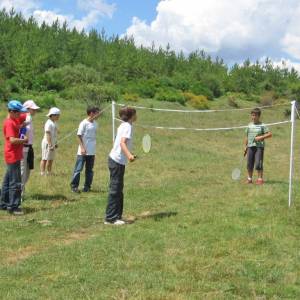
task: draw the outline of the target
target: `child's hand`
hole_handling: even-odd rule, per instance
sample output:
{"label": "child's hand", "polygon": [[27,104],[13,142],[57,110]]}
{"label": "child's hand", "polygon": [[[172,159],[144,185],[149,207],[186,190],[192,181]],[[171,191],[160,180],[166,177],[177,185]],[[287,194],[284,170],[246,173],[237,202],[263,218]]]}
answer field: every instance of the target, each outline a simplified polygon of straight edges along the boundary
{"label": "child's hand", "polygon": [[246,156],[248,151],[248,147],[246,146],[244,150],[244,158]]}
{"label": "child's hand", "polygon": [[82,148],[81,149],[81,155],[86,155],[87,153],[86,149]]}
{"label": "child's hand", "polygon": [[258,136],[256,137],[255,138],[256,143],[257,142],[262,141],[264,140],[264,136]]}
{"label": "child's hand", "polygon": [[28,142],[28,137],[26,136],[24,136],[23,140],[22,138],[23,144],[29,143]]}
{"label": "child's hand", "polygon": [[135,156],[131,154],[130,154],[128,158],[129,161],[132,162],[136,159],[136,156]]}

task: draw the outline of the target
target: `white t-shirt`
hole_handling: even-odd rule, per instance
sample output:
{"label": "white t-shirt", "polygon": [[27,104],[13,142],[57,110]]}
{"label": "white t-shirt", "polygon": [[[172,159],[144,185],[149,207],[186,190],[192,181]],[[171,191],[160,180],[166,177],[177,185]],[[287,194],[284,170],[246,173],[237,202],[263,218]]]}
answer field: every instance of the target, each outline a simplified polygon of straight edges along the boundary
{"label": "white t-shirt", "polygon": [[132,125],[127,122],[123,122],[119,127],[117,131],[117,135],[115,139],[114,145],[109,155],[111,159],[112,159],[118,163],[124,165],[126,165],[127,161],[127,158],[123,152],[120,145],[122,137],[127,139],[127,146],[129,150],[130,151],[131,151],[132,145],[132,138],[133,134]]}
{"label": "white t-shirt", "polygon": [[47,144],[47,139],[46,132],[50,132],[50,134],[52,145],[53,147],[57,142],[57,126],[55,122],[54,122],[50,119],[49,118],[45,124],[44,128],[45,134],[43,139]]}
{"label": "white t-shirt", "polygon": [[[98,126],[98,125],[95,121],[91,122],[86,119],[80,123],[77,133],[78,136],[79,134],[82,138],[83,143],[87,152],[86,155],[95,155],[96,153],[96,133]],[[82,156],[80,147],[79,145],[77,154]]]}
{"label": "white t-shirt", "polygon": [[[26,135],[28,138],[28,143],[26,144],[32,145],[33,143],[34,135],[34,131],[32,121],[32,116],[29,114],[27,114],[25,122],[27,123],[26,128]],[[26,152],[28,152],[29,148],[27,147],[23,147],[23,151]]]}

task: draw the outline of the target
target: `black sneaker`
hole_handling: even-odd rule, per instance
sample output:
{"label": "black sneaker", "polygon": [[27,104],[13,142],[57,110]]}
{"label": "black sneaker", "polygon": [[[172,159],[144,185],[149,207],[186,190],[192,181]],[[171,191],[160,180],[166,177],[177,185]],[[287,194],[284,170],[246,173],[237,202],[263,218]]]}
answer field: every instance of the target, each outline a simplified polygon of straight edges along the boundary
{"label": "black sneaker", "polygon": [[72,187],[71,190],[73,193],[80,193],[80,190],[76,187]]}
{"label": "black sneaker", "polygon": [[7,209],[7,207],[1,206],[0,205],[0,210],[6,211]]}
{"label": "black sneaker", "polygon": [[90,188],[84,187],[82,191],[83,192],[90,192]]}

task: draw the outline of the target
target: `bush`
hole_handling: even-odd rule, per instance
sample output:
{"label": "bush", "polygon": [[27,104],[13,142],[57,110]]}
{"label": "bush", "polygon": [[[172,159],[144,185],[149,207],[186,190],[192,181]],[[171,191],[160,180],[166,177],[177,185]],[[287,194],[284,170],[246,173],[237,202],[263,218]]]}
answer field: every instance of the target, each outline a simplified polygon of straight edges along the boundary
{"label": "bush", "polygon": [[38,106],[39,106],[43,109],[48,109],[56,106],[55,95],[49,94],[47,94],[40,98],[36,101]]}
{"label": "bush", "polygon": [[81,85],[73,87],[61,93],[62,97],[69,99],[81,101],[85,101],[89,105],[95,105],[100,106],[104,102],[118,101],[120,97],[120,93],[118,88],[111,84],[103,85],[101,86],[90,84],[86,85]]}
{"label": "bush", "polygon": [[10,87],[9,85],[5,79],[0,77],[0,100],[4,101],[8,101],[10,96],[11,90],[10,91]]}
{"label": "bush", "polygon": [[154,80],[139,80],[141,81],[129,82],[127,85],[124,89],[125,93],[133,94],[137,94],[141,97],[146,98],[154,98],[155,95],[157,90],[158,83]]}
{"label": "bush", "polygon": [[123,96],[123,100],[127,102],[138,102],[139,100],[140,99],[138,94],[130,93],[125,93]]}
{"label": "bush", "polygon": [[213,93],[206,87],[201,83],[199,82],[195,82],[197,83],[192,84],[190,90],[193,94],[198,95],[203,95],[207,97],[208,99],[212,100],[213,98]]}
{"label": "bush", "polygon": [[233,96],[229,96],[228,98],[228,102],[227,100],[229,106],[234,108],[238,108],[239,106],[237,102],[236,103],[236,98]]}
{"label": "bush", "polygon": [[183,95],[180,91],[173,89],[160,89],[155,96],[155,99],[159,101],[177,102],[183,105],[185,104],[185,99]]}
{"label": "bush", "polygon": [[185,98],[185,99],[188,103],[190,105],[194,108],[200,110],[202,110],[209,109],[209,105],[207,97],[202,95],[196,95],[192,93],[187,92],[183,94]]}
{"label": "bush", "polygon": [[[52,90],[61,91],[64,89],[72,87],[77,85],[101,83],[101,75],[97,71],[93,69],[80,64],[73,66],[68,65],[61,68],[51,69],[48,70],[43,77],[43,83],[48,89]],[[40,81],[39,83],[41,86],[42,84]]]}

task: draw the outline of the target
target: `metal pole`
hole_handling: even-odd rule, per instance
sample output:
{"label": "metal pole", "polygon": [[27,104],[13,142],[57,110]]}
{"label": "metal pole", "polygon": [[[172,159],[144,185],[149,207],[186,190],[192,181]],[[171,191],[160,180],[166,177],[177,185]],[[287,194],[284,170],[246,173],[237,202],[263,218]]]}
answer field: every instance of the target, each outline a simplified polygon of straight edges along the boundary
{"label": "metal pole", "polygon": [[112,101],[112,136],[113,134],[112,140],[114,144],[115,138],[115,101]]}
{"label": "metal pole", "polygon": [[294,142],[295,136],[294,138],[295,126],[295,109],[296,101],[292,101],[291,104],[291,136],[290,155],[290,163],[289,182],[289,207],[291,207],[292,201],[292,186],[293,180],[294,162]]}

